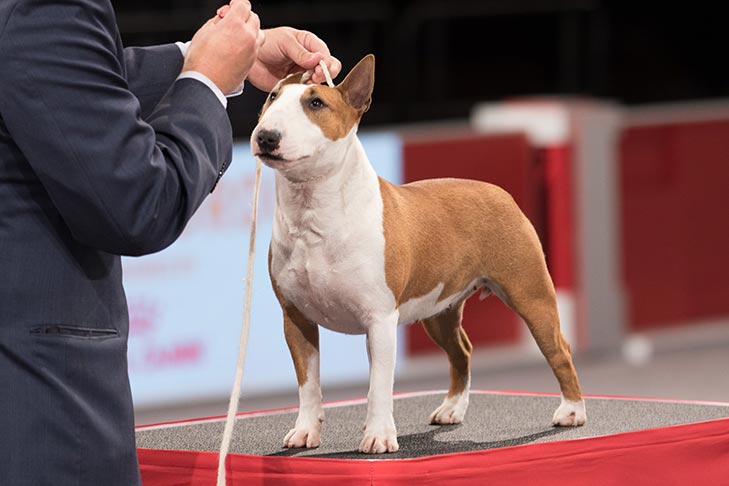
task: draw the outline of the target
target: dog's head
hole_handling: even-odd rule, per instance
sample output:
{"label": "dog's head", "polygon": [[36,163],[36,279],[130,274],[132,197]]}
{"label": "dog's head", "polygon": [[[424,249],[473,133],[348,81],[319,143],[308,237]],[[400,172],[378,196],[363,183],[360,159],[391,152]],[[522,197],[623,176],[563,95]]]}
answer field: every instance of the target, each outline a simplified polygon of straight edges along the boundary
{"label": "dog's head", "polygon": [[[354,67],[340,84],[333,88],[325,85],[301,84],[303,73],[293,74],[282,80],[272,91],[263,107],[258,124],[252,133],[251,142],[252,152],[267,165],[285,173],[293,171],[304,175],[315,168],[309,166],[322,163],[320,155],[343,143],[356,128],[362,116],[369,109],[374,82],[374,56],[370,54],[365,57]],[[322,170],[327,168],[317,167]]]}

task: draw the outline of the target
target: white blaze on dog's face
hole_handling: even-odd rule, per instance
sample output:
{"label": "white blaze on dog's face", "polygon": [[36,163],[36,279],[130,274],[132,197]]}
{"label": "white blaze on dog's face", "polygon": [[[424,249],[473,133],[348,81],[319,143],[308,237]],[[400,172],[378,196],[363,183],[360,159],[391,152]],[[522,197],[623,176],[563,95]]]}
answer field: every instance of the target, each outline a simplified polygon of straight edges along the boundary
{"label": "white blaze on dog's face", "polygon": [[337,157],[321,155],[333,155],[338,145],[343,145],[356,128],[362,115],[369,108],[374,81],[374,56],[368,55],[359,62],[339,85],[333,88],[323,85],[301,84],[302,73],[291,75],[280,82],[271,93],[263,108],[258,124],[251,137],[251,148],[254,155],[258,157],[267,165],[297,179],[315,177],[330,171],[337,161]]}

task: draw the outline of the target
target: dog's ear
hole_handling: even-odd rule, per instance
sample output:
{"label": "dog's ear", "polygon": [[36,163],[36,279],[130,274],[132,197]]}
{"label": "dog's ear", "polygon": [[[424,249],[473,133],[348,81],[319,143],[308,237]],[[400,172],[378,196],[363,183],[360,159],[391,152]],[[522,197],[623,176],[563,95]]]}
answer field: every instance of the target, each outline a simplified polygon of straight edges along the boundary
{"label": "dog's ear", "polygon": [[358,112],[363,113],[369,109],[374,85],[375,56],[369,53],[353,68],[342,82],[337,87],[346,102]]}

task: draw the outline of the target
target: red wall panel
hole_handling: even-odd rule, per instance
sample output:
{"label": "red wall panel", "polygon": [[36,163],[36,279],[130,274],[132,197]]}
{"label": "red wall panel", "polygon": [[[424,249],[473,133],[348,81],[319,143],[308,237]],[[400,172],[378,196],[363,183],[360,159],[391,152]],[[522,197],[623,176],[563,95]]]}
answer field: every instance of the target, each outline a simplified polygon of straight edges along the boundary
{"label": "red wall panel", "polygon": [[[421,137],[417,140],[405,139],[403,158],[405,182],[432,178],[451,177],[481,180],[498,185],[510,192],[523,211],[531,218],[537,228],[542,227],[541,220],[537,212],[541,172],[538,168],[535,152],[531,149],[525,136],[516,134],[512,135],[465,136],[440,140],[425,140]],[[478,295],[474,295],[466,304],[464,314],[464,327],[474,345],[516,342],[519,337],[521,320],[495,296],[482,301],[478,301]],[[408,352],[413,355],[438,349],[425,333],[420,325],[413,325],[408,328]]]}
{"label": "red wall panel", "polygon": [[541,206],[544,214],[544,226],[540,235],[545,251],[550,274],[556,288],[574,289],[576,285],[575,264],[575,252],[573,178],[572,149],[568,146],[555,146],[537,149],[537,154],[544,162],[544,182],[542,202]]}
{"label": "red wall panel", "polygon": [[620,158],[622,201],[623,274],[629,296],[628,303],[630,325],[633,331],[693,320],[729,315],[729,121],[708,122],[632,127],[625,130],[620,142]]}

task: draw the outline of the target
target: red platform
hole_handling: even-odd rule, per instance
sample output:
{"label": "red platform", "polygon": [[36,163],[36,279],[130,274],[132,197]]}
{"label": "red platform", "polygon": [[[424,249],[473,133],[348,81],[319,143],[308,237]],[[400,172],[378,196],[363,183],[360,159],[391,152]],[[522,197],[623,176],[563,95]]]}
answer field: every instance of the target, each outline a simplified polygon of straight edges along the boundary
{"label": "red platform", "polygon": [[[729,404],[595,396],[587,398],[588,425],[576,428],[552,428],[548,420],[559,399],[553,395],[512,392],[475,392],[463,426],[428,426],[422,413],[441,400],[443,395],[430,393],[398,395],[395,408],[401,451],[395,454],[369,456],[356,453],[364,410],[364,400],[328,404],[322,448],[313,450],[288,450],[280,448],[281,435],[294,423],[295,409],[240,414],[231,451],[245,450],[227,457],[228,485],[471,485],[475,484],[542,485],[725,485],[729,476]],[[219,443],[223,417],[138,427],[139,462],[145,486],[215,485],[218,454],[212,446]],[[172,450],[197,447],[211,450]],[[167,449],[153,448],[163,443]]]}

